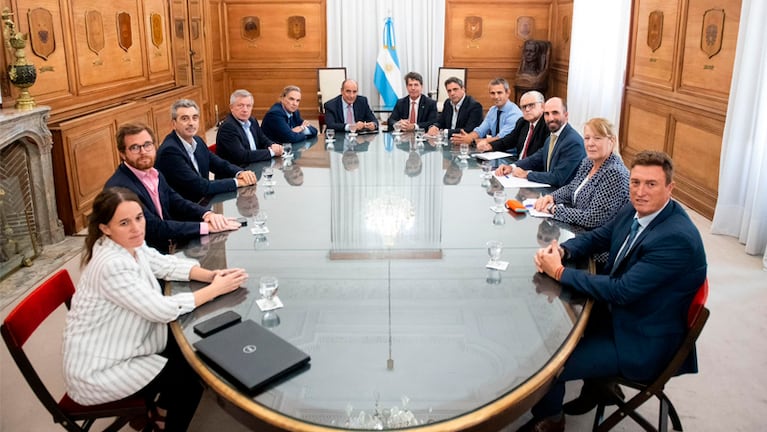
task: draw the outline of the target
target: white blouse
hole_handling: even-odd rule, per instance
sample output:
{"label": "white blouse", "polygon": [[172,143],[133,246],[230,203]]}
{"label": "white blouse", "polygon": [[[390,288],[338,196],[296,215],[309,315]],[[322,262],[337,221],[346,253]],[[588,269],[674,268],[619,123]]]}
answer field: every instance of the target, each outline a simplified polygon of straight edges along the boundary
{"label": "white blouse", "polygon": [[160,373],[168,359],[157,354],[164,350],[168,336],[167,323],[194,309],[194,295],[190,292],[167,297],[163,295],[157,278],[169,280],[189,280],[190,269],[198,262],[162,254],[144,244],[135,250],[136,259],[124,248],[105,236],[94,244],[92,259],[85,268],[78,283],[67,318],[63,341],[64,376],[67,392],[72,399],[83,405],[92,405],[118,400],[131,395],[144,387]]}

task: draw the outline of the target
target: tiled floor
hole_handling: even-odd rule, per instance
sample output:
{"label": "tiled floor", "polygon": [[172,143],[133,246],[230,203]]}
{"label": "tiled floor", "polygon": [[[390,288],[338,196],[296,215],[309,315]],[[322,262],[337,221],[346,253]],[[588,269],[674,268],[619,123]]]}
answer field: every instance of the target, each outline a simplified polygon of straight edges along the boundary
{"label": "tiled floor", "polygon": [[[669,384],[667,391],[678,410],[686,431],[755,431],[764,428],[761,414],[767,407],[767,399],[763,396],[767,383],[767,375],[764,371],[767,360],[767,345],[763,342],[767,327],[767,315],[763,312],[767,303],[767,273],[763,270],[761,257],[748,256],[734,238],[710,235],[710,222],[699,215],[690,214],[703,235],[709,262],[709,279],[711,290],[708,306],[713,313],[698,343],[700,373],[676,378]],[[21,377],[4,346],[0,350],[0,432],[63,430],[53,425],[50,418]],[[60,372],[60,345],[64,311],[58,311],[30,342],[29,348],[42,355],[44,361],[35,367],[44,372],[44,379],[53,381],[58,388],[63,388]],[[190,429],[194,431],[234,431],[247,430],[218,406],[213,395],[207,392]],[[568,418],[568,431],[589,431],[593,414]],[[615,431],[634,431],[640,428],[625,420]],[[72,259],[65,265],[75,276],[79,274],[77,259]],[[0,310],[0,318],[4,318],[17,301]],[[577,394],[578,386],[568,386],[568,395]],[[527,419],[523,418],[504,430],[514,430],[516,425]]]}

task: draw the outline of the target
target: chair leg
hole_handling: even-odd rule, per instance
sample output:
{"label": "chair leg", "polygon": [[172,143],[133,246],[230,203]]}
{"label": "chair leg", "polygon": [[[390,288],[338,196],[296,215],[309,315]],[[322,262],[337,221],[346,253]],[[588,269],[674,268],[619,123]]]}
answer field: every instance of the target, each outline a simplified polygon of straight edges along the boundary
{"label": "chair leg", "polygon": [[669,410],[668,405],[663,397],[659,397],[659,409],[658,432],[668,432],[668,422]]}
{"label": "chair leg", "polygon": [[666,404],[668,414],[668,418],[670,418],[672,425],[673,430],[681,432],[683,431],[681,421],[677,412],[673,404],[669,398],[662,391],[658,396],[662,404]]}
{"label": "chair leg", "polygon": [[605,407],[602,403],[598,403],[595,414],[592,430],[592,432],[597,432],[598,428],[604,417],[604,413]]}

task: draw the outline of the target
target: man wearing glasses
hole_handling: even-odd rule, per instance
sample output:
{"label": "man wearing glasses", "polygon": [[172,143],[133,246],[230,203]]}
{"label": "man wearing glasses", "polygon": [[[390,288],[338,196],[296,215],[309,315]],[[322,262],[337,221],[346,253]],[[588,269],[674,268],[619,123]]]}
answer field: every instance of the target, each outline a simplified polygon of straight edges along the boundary
{"label": "man wearing glasses", "polygon": [[146,244],[163,252],[168,252],[170,242],[218,232],[234,230],[241,226],[237,221],[215,213],[204,207],[185,199],[170,187],[162,174],[154,168],[156,155],[155,134],[148,126],[138,123],[124,125],[119,128],[116,137],[118,151],[122,162],[112,176],[106,183],[105,188],[116,186],[125,187],[136,193],[142,202],[146,224]]}
{"label": "man wearing glasses", "polygon": [[545,121],[539,121],[543,118],[544,95],[537,91],[527,91],[520,99],[520,106],[523,116],[516,123],[512,132],[497,141],[491,143],[480,142],[477,147],[479,151],[504,151],[512,154],[519,160],[533,154],[543,146],[549,134],[548,128]]}

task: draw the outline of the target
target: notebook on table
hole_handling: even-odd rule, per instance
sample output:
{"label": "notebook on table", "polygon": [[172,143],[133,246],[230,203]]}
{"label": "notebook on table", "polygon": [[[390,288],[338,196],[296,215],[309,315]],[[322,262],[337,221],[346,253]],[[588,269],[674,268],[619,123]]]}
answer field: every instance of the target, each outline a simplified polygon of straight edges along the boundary
{"label": "notebook on table", "polygon": [[292,373],[306,368],[310,360],[310,356],[275,334],[251,320],[245,320],[194,343],[197,353],[220,373],[242,388],[251,393],[259,392],[269,385],[286,377]]}

